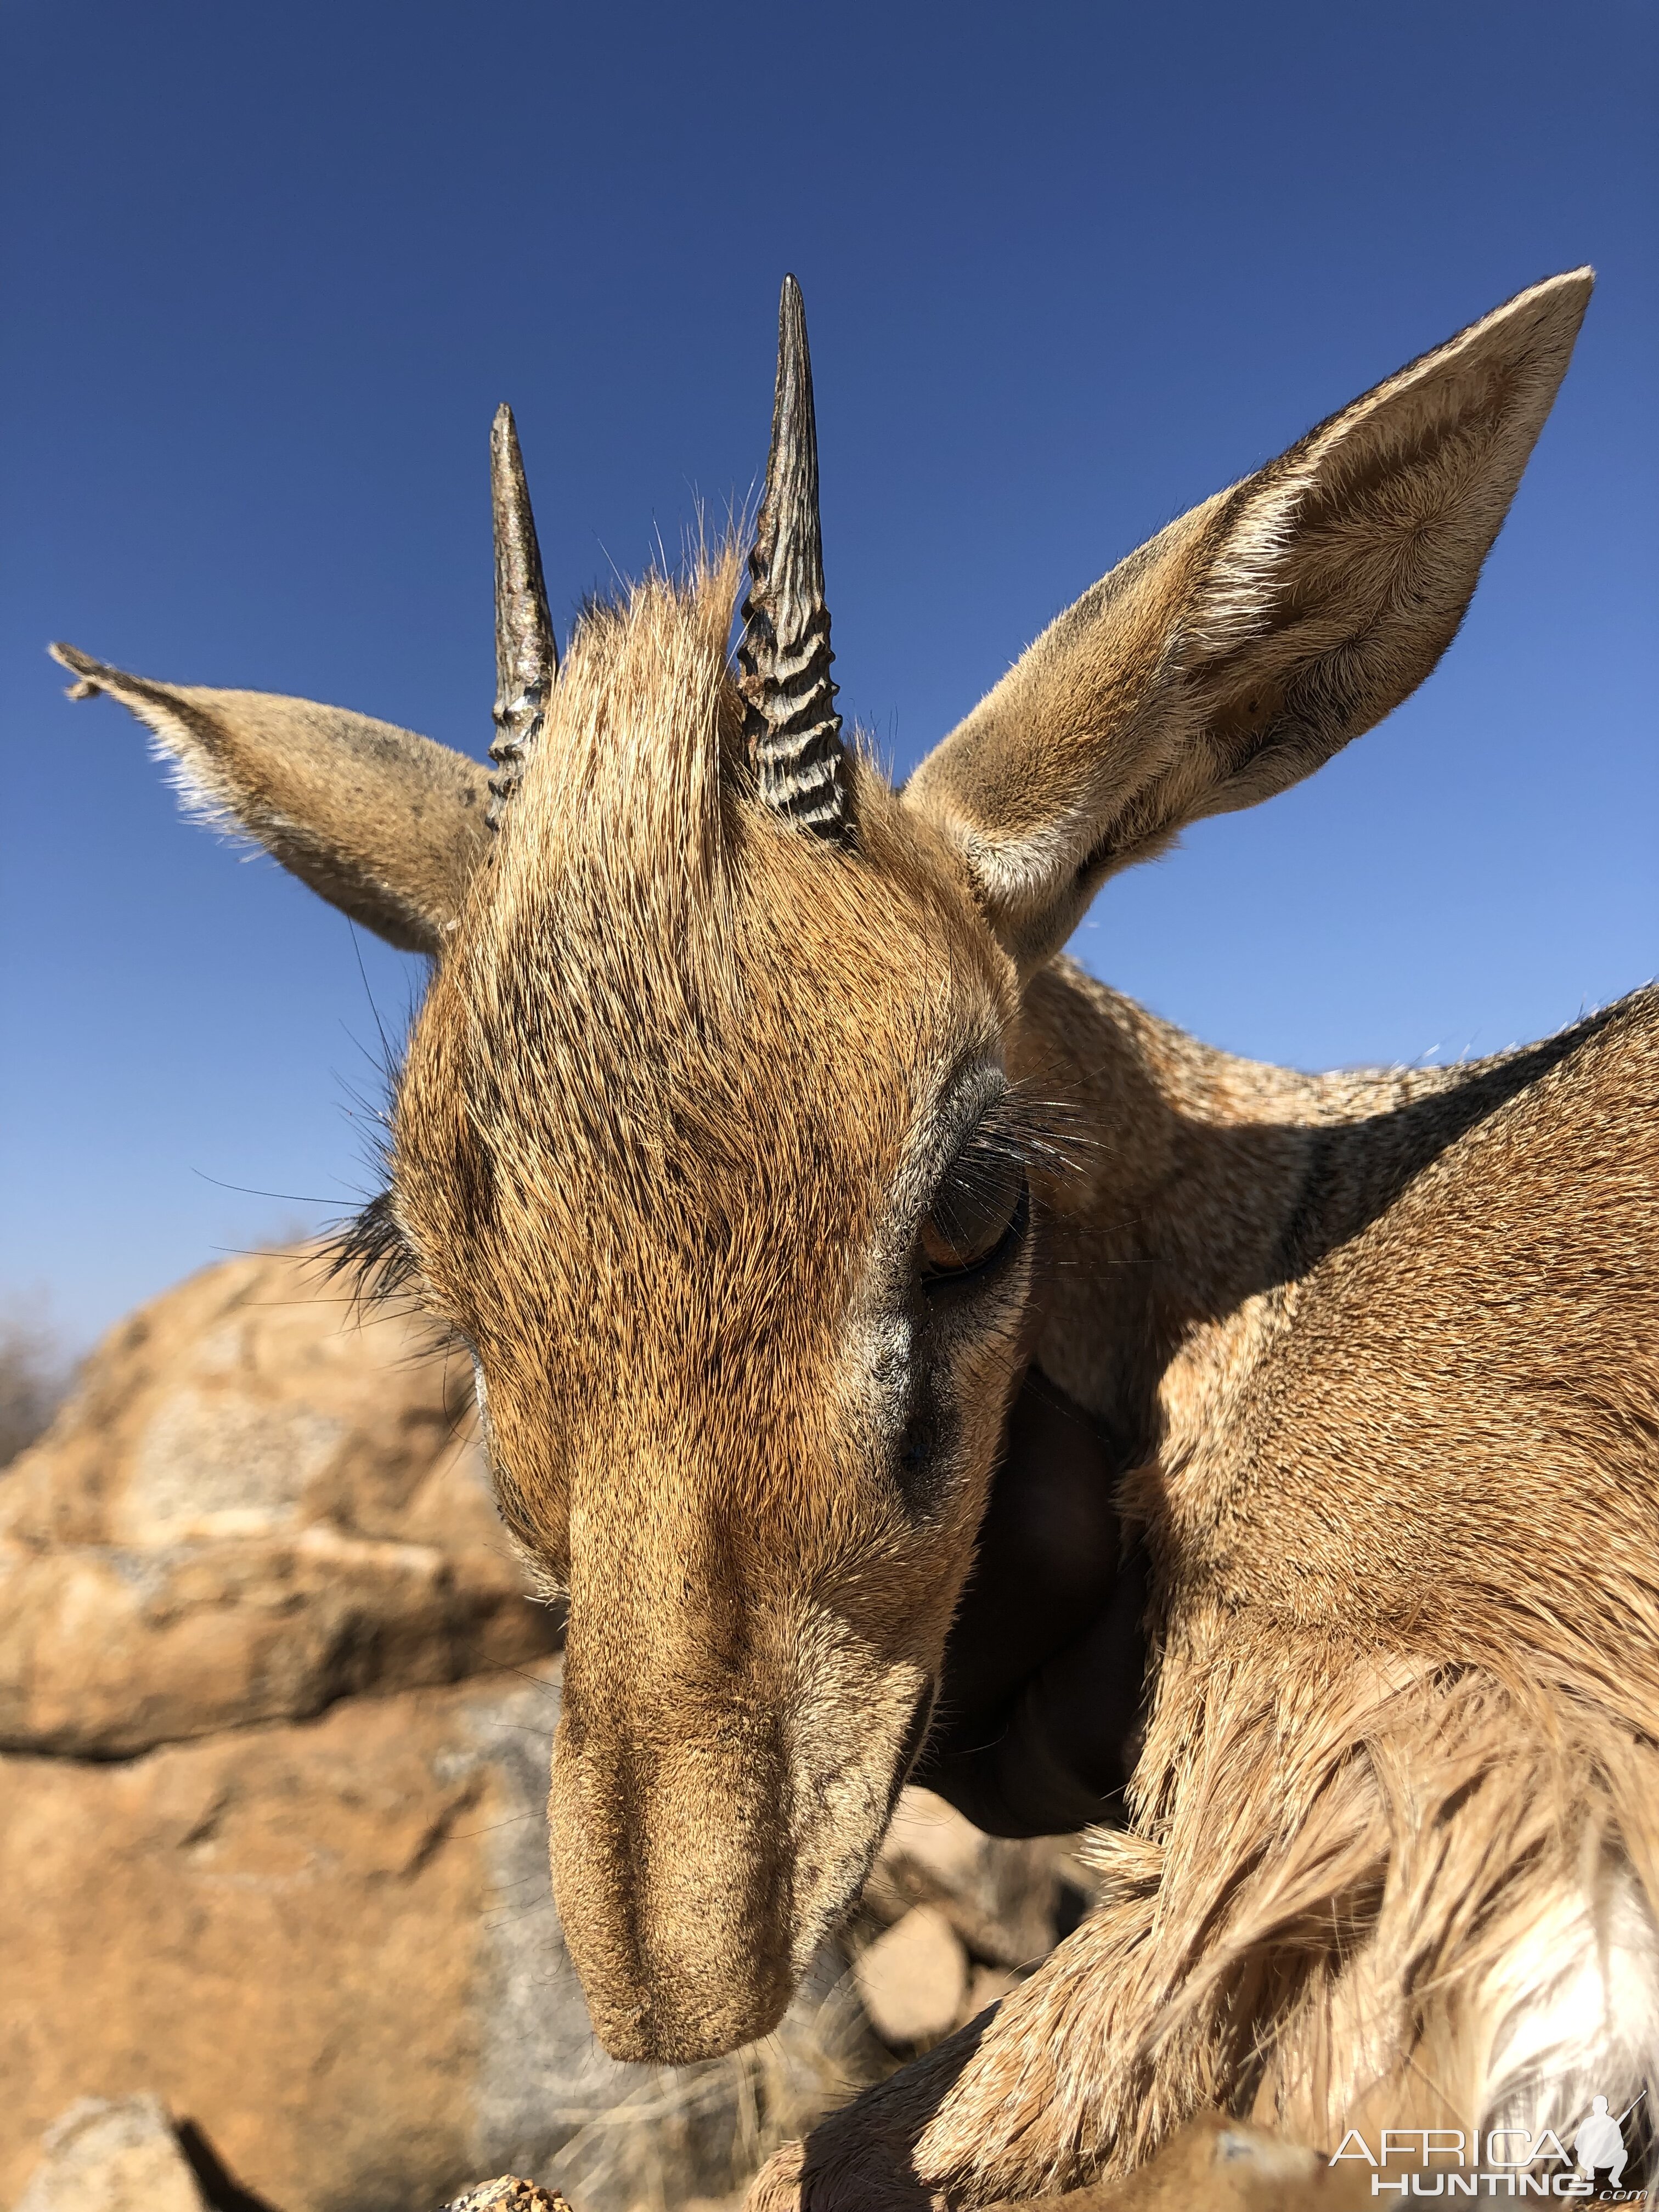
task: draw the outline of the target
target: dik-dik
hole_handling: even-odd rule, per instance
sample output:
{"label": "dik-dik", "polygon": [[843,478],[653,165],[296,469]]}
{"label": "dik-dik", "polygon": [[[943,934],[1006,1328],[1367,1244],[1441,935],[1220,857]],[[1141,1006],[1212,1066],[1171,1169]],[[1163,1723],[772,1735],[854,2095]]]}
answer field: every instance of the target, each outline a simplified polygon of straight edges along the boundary
{"label": "dik-dik", "polygon": [[1103,1609],[1033,1659],[1018,1707],[951,1753],[964,1802],[1068,1803],[1075,1728],[1106,1713],[1133,1759],[1119,1825],[1097,1831],[1098,1908],[1000,2008],[832,2121],[757,2185],[764,2203],[975,2205],[1133,2166],[1199,2104],[1219,2104],[1323,2145],[1355,2126],[1571,2123],[1597,2091],[1621,2108],[1659,2075],[1659,1322],[1654,1285],[1659,999],[1642,992],[1545,1043],[1471,1066],[1308,1078],[1202,1047],[1091,980],[1060,952],[1099,884],[1204,816],[1255,804],[1310,773],[1407,696],[1449,644],[1565,370],[1591,287],[1584,270],[1530,289],[1158,534],[1062,614],[900,791],[842,733],[830,679],[810,368],[799,291],[786,283],[771,452],[733,666],[734,551],[583,615],[560,668],[510,415],[496,421],[497,772],[404,730],[297,700],[152,683],[59,647],[82,696],[107,690],[149,725],[198,808],[258,842],[348,914],[435,963],[396,1088],[388,1182],[356,1243],[471,1350],[503,1520],[571,1614],[550,1801],[556,1901],[601,2042],[619,2057],[684,2062],[763,2035],[859,1888],[897,1792],[927,1740],[942,1662],[1018,1405],[1049,1389],[1084,1409],[1102,1443]]}

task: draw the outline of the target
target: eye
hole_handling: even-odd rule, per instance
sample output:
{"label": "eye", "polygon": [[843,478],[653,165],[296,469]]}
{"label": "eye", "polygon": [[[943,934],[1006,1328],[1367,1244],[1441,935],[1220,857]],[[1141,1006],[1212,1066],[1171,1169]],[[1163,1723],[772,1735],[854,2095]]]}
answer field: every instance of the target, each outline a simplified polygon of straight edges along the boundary
{"label": "eye", "polygon": [[963,1148],[943,1179],[920,1233],[920,1275],[924,1286],[963,1279],[986,1272],[1015,1247],[1023,1234],[1030,1210],[1024,1164],[999,1146],[975,1139]]}

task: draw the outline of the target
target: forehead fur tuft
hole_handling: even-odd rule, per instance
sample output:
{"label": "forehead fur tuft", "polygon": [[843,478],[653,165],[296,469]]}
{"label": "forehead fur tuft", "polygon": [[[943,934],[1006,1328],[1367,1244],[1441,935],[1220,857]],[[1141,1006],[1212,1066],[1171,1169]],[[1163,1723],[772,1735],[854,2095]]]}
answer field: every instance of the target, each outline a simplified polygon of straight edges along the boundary
{"label": "forehead fur tuft", "polygon": [[550,882],[596,870],[608,884],[650,879],[665,887],[705,888],[720,864],[722,786],[737,763],[740,706],[728,669],[727,644],[740,559],[734,544],[699,554],[689,575],[678,582],[653,573],[631,586],[624,600],[589,606],[579,624],[550,703],[547,725],[503,823],[489,894],[497,925],[510,931],[514,913],[541,902]]}

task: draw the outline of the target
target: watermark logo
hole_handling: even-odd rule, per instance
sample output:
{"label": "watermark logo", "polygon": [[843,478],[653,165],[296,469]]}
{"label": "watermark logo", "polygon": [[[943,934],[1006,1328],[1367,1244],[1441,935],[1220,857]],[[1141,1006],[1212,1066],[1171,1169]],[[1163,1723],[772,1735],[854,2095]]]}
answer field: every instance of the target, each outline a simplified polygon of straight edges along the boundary
{"label": "watermark logo", "polygon": [[1328,2164],[1361,2160],[1371,2168],[1371,2195],[1380,2198],[1533,2197],[1639,2203],[1645,2192],[1624,2182],[1630,2154],[1623,2130],[1641,2097],[1615,2118],[1607,2096],[1599,2094],[1572,2136],[1571,2151],[1555,2130],[1494,2129],[1486,2133],[1446,2129],[1382,2129],[1374,2146],[1358,2129],[1350,2128]]}

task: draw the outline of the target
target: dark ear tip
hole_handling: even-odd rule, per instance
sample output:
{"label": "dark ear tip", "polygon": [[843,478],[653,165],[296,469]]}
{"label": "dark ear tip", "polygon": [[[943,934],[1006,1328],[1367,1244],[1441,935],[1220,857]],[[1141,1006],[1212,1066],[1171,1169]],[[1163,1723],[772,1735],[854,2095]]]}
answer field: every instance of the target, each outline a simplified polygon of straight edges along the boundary
{"label": "dark ear tip", "polygon": [[66,642],[54,641],[48,647],[51,656],[63,666],[76,675],[79,680],[66,689],[66,696],[72,700],[82,700],[99,696],[103,687],[97,679],[107,672],[101,663]]}

